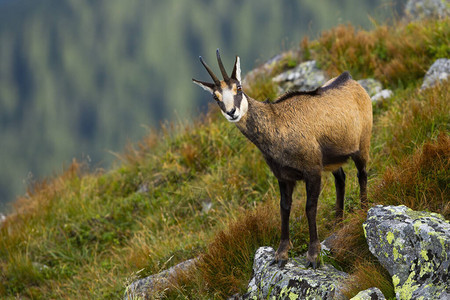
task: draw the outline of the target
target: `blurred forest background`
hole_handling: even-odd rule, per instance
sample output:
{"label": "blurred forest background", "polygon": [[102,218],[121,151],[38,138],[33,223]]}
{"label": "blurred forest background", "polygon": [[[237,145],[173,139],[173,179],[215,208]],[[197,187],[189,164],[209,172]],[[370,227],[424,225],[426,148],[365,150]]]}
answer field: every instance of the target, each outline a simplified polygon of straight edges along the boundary
{"label": "blurred forest background", "polygon": [[240,55],[243,74],[280,52],[297,46],[304,36],[315,37],[320,31],[342,23],[352,23],[355,27],[368,29],[374,26],[371,19],[381,22],[389,21],[402,10],[405,1],[369,0],[280,0],[215,1],[201,0],[182,1],[172,0],[0,0],[0,212],[7,209],[6,203],[25,193],[27,184],[58,172],[74,158],[87,162],[94,168],[109,168],[116,157],[110,152],[121,152],[128,142],[136,142],[151,130],[157,131],[162,120],[190,120],[206,109],[211,97],[191,83],[191,78],[210,80],[197,58],[201,54],[216,71],[215,49],[220,47],[223,59],[230,70],[236,54]]}

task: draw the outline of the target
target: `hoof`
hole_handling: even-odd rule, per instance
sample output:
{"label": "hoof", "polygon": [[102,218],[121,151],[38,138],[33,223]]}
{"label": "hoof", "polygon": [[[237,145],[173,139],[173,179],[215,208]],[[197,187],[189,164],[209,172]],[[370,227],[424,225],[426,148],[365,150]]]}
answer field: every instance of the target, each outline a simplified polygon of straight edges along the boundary
{"label": "hoof", "polygon": [[276,264],[277,264],[280,269],[281,269],[282,267],[283,269],[286,264],[288,260],[280,259],[281,260],[273,259],[270,263],[269,265],[272,266]]}
{"label": "hoof", "polygon": [[320,264],[315,261],[314,262],[308,261],[306,265],[306,268],[308,268],[312,267],[314,270],[318,268]]}
{"label": "hoof", "polygon": [[307,261],[307,268],[312,267],[313,269],[317,269],[320,264],[320,255],[319,257],[321,246],[319,242],[313,242],[315,243],[310,243],[309,248],[306,254]]}
{"label": "hoof", "polygon": [[287,261],[288,259],[288,252],[292,247],[290,240],[282,240],[275,254],[275,259],[277,262],[280,261]]}

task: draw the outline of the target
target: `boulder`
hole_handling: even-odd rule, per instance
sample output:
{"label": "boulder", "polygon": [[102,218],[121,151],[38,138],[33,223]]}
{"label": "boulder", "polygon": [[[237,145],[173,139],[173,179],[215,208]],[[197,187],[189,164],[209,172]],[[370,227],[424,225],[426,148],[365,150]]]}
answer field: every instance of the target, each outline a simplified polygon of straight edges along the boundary
{"label": "boulder", "polygon": [[408,20],[417,20],[429,18],[443,18],[450,17],[450,5],[448,4],[448,0],[408,0],[405,7],[405,15]]}
{"label": "boulder", "polygon": [[313,90],[323,85],[327,81],[327,77],[324,71],[318,69],[316,65],[316,61],[307,61],[300,64],[296,67],[280,74],[271,79],[281,87],[282,91],[293,90],[297,90],[308,91]]}
{"label": "boulder", "polygon": [[385,298],[381,291],[377,288],[372,288],[365,290],[358,293],[357,295],[350,299],[351,300],[385,300]]}
{"label": "boulder", "polygon": [[434,62],[425,75],[423,83],[421,87],[421,90],[423,90],[431,87],[442,81],[447,80],[450,74],[450,59],[449,59],[441,58],[443,59],[438,59]]}
{"label": "boulder", "polygon": [[281,269],[276,263],[272,265],[275,255],[275,250],[270,247],[261,247],[256,251],[253,268],[253,276],[248,286],[248,292],[238,299],[340,299],[346,299],[340,292],[341,286],[341,282],[348,276],[346,273],[339,271],[330,265],[326,264],[315,270],[310,268],[306,268],[307,261],[305,257],[290,259]]}
{"label": "boulder", "polygon": [[363,225],[365,234],[370,250],[391,275],[397,299],[450,299],[449,271],[450,263],[450,223],[440,215],[435,213],[414,211],[404,206],[383,206],[379,205],[370,209],[366,220]]}
{"label": "boulder", "polygon": [[195,258],[188,260],[174,266],[157,274],[152,275],[145,278],[140,279],[130,284],[126,289],[125,293],[124,300],[139,299],[146,299],[157,293],[166,289],[173,285],[174,282],[176,282],[178,275],[183,272],[186,272],[193,268],[198,261],[198,258]]}

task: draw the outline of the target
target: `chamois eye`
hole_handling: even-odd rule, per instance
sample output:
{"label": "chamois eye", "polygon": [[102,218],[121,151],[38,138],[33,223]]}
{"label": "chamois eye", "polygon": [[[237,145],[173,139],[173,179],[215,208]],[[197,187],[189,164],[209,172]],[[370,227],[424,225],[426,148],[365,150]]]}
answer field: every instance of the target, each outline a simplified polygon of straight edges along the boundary
{"label": "chamois eye", "polygon": [[242,92],[242,88],[241,85],[238,85],[237,87],[237,91],[240,92]]}

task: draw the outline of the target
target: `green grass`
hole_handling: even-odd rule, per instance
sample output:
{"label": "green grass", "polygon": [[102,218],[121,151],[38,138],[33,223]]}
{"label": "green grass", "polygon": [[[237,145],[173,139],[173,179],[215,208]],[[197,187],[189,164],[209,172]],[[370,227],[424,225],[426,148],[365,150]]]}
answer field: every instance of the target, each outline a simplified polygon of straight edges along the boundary
{"label": "green grass", "polygon": [[[14,212],[0,227],[0,298],[61,299],[91,298],[96,299],[116,299],[122,296],[127,284],[134,280],[160,271],[187,259],[200,256],[202,261],[197,269],[181,276],[170,289],[156,292],[152,297],[179,299],[192,298],[199,299],[223,298],[245,290],[249,279],[255,250],[263,244],[277,248],[279,237],[278,185],[258,150],[233,125],[222,118],[216,107],[211,107],[210,112],[193,124],[166,124],[161,133],[151,133],[137,145],[131,145],[120,155],[116,167],[110,171],[90,171],[86,164],[75,162],[62,174],[30,187],[28,195],[16,200]],[[407,25],[398,24],[395,28],[380,26],[369,32],[358,32],[348,26],[342,26],[325,33],[315,41],[303,41],[300,56],[317,59],[332,75],[348,68],[356,80],[366,75],[373,75],[394,89],[394,97],[374,106],[374,124],[369,171],[369,199],[371,203],[406,204],[412,208],[439,212],[449,219],[448,193],[449,181],[449,82],[423,92],[418,89],[425,71],[435,58],[448,55],[448,19]],[[393,297],[393,288],[389,277],[368,250],[361,227],[367,213],[360,208],[356,172],[352,162],[344,167],[347,174],[345,220],[337,227],[334,222],[334,181],[330,174],[324,175],[317,217],[320,238],[325,238],[332,233],[337,233],[336,251],[328,259],[352,275],[345,294],[352,296],[365,287],[377,286],[389,297]],[[308,229],[304,211],[305,201],[304,183],[299,183],[295,192],[291,222],[292,256],[304,253],[308,243]],[[276,97],[277,89],[270,77],[295,64],[297,55],[287,57],[269,74],[259,74],[244,87],[249,94],[262,100]],[[204,202],[212,202],[212,208],[207,212],[202,211]],[[420,47],[420,58],[410,55]]]}

